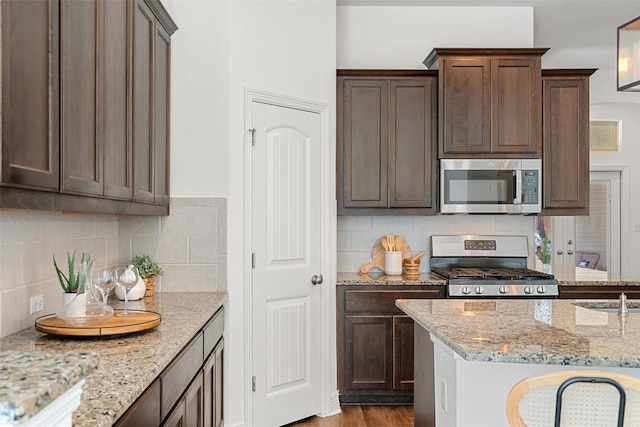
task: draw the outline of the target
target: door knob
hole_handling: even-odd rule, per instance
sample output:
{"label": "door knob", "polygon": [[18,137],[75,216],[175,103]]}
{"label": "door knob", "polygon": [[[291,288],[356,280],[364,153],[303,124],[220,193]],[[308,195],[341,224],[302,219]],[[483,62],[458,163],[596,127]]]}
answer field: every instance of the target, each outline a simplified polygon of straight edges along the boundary
{"label": "door knob", "polygon": [[563,253],[563,251],[562,250],[558,250],[557,253],[558,255],[562,255]]}
{"label": "door knob", "polygon": [[568,250],[567,253],[568,255],[572,255],[574,253],[573,250]]}
{"label": "door knob", "polygon": [[319,275],[313,275],[311,279],[311,283],[314,285],[317,285],[322,284],[323,280],[323,275],[321,274]]}

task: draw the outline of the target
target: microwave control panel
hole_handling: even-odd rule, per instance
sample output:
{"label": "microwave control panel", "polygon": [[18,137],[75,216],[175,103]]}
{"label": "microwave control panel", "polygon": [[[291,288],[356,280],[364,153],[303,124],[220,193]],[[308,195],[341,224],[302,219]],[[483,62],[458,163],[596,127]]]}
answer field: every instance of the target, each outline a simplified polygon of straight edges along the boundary
{"label": "microwave control panel", "polygon": [[538,172],[537,170],[522,170],[522,189],[523,195],[522,204],[539,204],[538,189],[539,185]]}

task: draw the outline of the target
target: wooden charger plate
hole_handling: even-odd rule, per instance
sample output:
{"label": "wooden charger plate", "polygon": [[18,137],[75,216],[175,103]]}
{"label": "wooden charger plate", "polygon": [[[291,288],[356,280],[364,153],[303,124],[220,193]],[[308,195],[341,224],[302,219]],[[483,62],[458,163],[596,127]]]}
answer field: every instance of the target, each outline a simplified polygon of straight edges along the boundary
{"label": "wooden charger plate", "polygon": [[140,311],[128,310],[133,314],[126,316],[118,316],[124,310],[114,310],[114,316],[97,322],[84,325],[70,324],[52,314],[40,317],[35,322],[35,327],[38,331],[54,335],[77,336],[102,336],[133,333],[153,328],[160,324],[161,318],[159,313],[147,311]]}

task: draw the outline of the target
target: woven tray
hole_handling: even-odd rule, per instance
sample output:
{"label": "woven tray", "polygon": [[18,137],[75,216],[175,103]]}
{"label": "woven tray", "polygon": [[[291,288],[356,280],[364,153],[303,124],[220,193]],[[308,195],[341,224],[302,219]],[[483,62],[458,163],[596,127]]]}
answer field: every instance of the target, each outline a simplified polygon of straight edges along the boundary
{"label": "woven tray", "polygon": [[128,316],[120,316],[123,310],[114,310],[114,316],[105,320],[85,325],[77,325],[68,323],[52,314],[40,317],[35,322],[35,327],[38,331],[54,335],[75,336],[101,336],[133,333],[153,328],[160,324],[161,318],[159,313],[147,311],[139,311],[129,310],[132,314]]}

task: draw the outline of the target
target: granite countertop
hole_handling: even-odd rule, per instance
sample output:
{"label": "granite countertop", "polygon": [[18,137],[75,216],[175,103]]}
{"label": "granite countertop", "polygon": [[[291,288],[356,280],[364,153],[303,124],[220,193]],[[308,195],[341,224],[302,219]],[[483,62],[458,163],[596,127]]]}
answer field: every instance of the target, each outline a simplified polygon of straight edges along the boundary
{"label": "granite countertop", "polygon": [[371,272],[367,274],[355,273],[337,273],[337,285],[423,285],[442,286],[446,284],[446,280],[432,273],[422,273],[418,276],[387,276],[382,273],[377,273]]}
{"label": "granite countertop", "polygon": [[[110,426],[120,417],[223,304],[227,298],[227,293],[194,293],[158,293],[142,300],[129,302],[129,309],[144,309],[161,313],[162,319],[160,325],[153,329],[133,334],[108,337],[90,337],[82,338],[47,335],[30,328],[0,339],[0,352],[18,357],[20,352],[27,357],[25,367],[40,373],[44,363],[52,358],[51,353],[69,358],[75,352],[77,357],[85,357],[94,364],[99,360],[97,368],[86,377],[86,383],[83,389],[81,405],[73,414],[73,425],[79,427],[93,427]],[[0,394],[4,388],[21,387],[19,382],[4,383],[1,378]],[[122,308],[122,302],[110,300],[116,308]],[[3,359],[0,363],[4,368]],[[32,357],[33,363],[28,362]]]}
{"label": "granite countertop", "polygon": [[573,281],[562,281],[558,280],[557,282],[559,286],[622,286],[620,287],[629,286],[640,286],[640,280],[620,280],[614,281],[605,280]]}
{"label": "granite countertop", "polygon": [[4,423],[24,423],[54,400],[63,394],[97,368],[99,361],[98,355],[90,352],[68,353],[37,351],[24,352],[20,351],[0,351],[0,425]]}
{"label": "granite countertop", "polygon": [[[522,299],[476,300],[396,300],[396,305],[437,338],[466,360],[488,362],[529,363],[559,365],[640,368],[640,311],[622,317],[617,314],[618,300],[602,302],[552,299],[544,300]],[[640,300],[629,301],[629,307],[640,309]],[[613,312],[604,312],[595,310],[610,307]]]}

